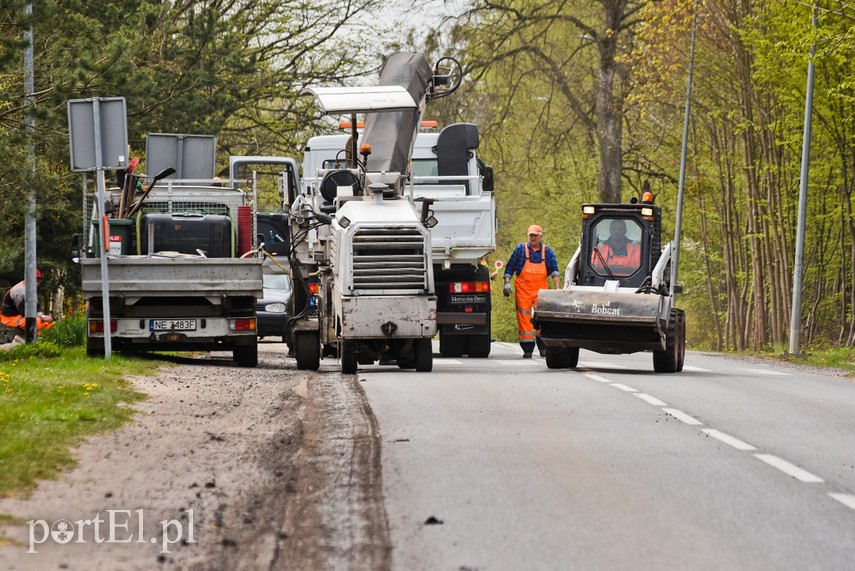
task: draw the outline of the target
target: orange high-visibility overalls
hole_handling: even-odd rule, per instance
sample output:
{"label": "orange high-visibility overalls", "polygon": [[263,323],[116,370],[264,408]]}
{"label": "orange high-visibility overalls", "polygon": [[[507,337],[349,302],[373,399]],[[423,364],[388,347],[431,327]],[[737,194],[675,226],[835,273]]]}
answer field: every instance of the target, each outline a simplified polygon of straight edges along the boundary
{"label": "orange high-visibility overalls", "polygon": [[530,249],[529,244],[525,244],[525,251],[526,261],[520,273],[515,279],[515,298],[518,328],[519,343],[536,343],[535,332],[531,319],[531,308],[535,307],[539,290],[548,289],[545,253],[545,245],[541,244],[541,263],[533,263],[530,259]]}
{"label": "orange high-visibility overalls", "polygon": [[[4,315],[0,312],[0,323],[7,326],[17,328],[23,331],[25,330],[26,322],[25,316],[20,314],[12,315]],[[42,331],[48,329],[53,326],[54,322],[49,322],[40,317],[36,317],[36,327],[38,331]],[[10,296],[12,292],[12,288],[4,294],[3,305],[6,305],[6,298]],[[22,286],[24,282],[21,282],[14,287]]]}

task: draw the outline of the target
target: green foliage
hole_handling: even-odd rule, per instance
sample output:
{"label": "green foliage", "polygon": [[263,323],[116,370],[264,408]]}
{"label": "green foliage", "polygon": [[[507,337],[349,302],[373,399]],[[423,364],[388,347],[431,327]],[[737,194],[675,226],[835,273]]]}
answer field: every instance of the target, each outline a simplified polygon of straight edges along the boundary
{"label": "green foliage", "polygon": [[81,314],[75,316],[63,318],[56,321],[52,327],[40,335],[39,342],[44,343],[51,343],[59,347],[70,347],[81,346],[85,343],[86,325],[86,316]]}

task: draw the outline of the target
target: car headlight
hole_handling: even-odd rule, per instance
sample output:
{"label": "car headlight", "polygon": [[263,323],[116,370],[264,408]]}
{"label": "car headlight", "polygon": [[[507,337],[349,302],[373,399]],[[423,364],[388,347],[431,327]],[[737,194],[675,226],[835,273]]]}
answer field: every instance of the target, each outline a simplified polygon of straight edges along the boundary
{"label": "car headlight", "polygon": [[273,303],[265,306],[265,311],[272,313],[283,313],[287,311],[287,306],[283,303]]}

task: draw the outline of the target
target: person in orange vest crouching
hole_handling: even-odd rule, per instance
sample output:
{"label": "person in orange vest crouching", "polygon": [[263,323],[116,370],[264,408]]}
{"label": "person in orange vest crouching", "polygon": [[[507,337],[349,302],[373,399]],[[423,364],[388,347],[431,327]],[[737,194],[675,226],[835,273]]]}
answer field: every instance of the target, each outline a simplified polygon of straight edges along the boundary
{"label": "person in orange vest crouching", "polygon": [[[0,323],[12,327],[25,331],[26,324],[25,319],[25,308],[26,304],[25,291],[25,281],[21,281],[7,291],[3,298],[0,308]],[[51,316],[41,314],[37,307],[38,314],[36,320],[36,327],[39,332],[49,328],[55,323]],[[37,286],[40,281],[42,276],[41,272],[37,268],[36,272]]]}
{"label": "person in orange vest crouching", "polygon": [[539,290],[548,288],[548,276],[552,277],[555,288],[559,287],[559,271],[556,257],[553,251],[542,243],[543,229],[537,225],[531,225],[528,229],[529,242],[517,245],[508,261],[504,274],[504,285],[503,294],[509,298],[511,290],[510,279],[515,276],[515,300],[519,342],[523,352],[523,358],[531,358],[536,344],[541,356],[545,356],[545,349],[531,321],[531,311],[536,305]]}

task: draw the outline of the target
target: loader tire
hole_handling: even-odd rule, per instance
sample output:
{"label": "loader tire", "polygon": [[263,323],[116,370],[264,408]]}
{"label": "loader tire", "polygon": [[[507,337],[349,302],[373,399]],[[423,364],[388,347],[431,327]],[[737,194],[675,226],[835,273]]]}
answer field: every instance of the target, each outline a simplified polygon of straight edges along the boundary
{"label": "loader tire", "polygon": [[238,366],[249,368],[257,367],[258,363],[258,347],[257,342],[249,345],[245,345],[234,347],[233,352],[233,358]]}
{"label": "loader tire", "polygon": [[486,334],[476,335],[471,335],[466,337],[467,345],[467,353],[470,358],[486,358],[489,356],[491,349],[491,337],[490,332]]}
{"label": "loader tire", "polygon": [[666,334],[666,346],[664,351],[653,351],[653,357],[654,371],[658,373],[673,373],[678,372],[678,368],[679,360],[678,356],[680,343],[678,333],[679,321],[678,310],[672,309],[670,312]]}
{"label": "loader tire", "polygon": [[341,372],[344,374],[354,374],[357,372],[358,364],[358,357],[356,351],[356,343],[352,340],[342,340],[340,344],[340,350]]}
{"label": "loader tire", "polygon": [[578,348],[556,347],[546,347],[546,364],[549,369],[561,369],[572,368],[576,366],[578,362]]}
{"label": "loader tire", "polygon": [[685,311],[678,309],[678,340],[679,344],[678,351],[678,355],[677,372],[681,372],[683,369],[685,359],[686,341],[686,322]]}
{"label": "loader tire", "polygon": [[319,334],[314,332],[300,332],[294,334],[296,349],[296,356],[297,366],[299,370],[318,370],[320,365],[320,347]]}
{"label": "loader tire", "polygon": [[447,358],[456,358],[462,356],[466,348],[467,337],[462,335],[450,335],[446,334],[440,330],[439,341],[440,356]]}
{"label": "loader tire", "polygon": [[433,354],[432,345],[432,341],[429,337],[415,340],[413,350],[414,354],[415,368],[417,372],[432,372],[432,367]]}

